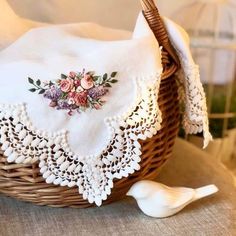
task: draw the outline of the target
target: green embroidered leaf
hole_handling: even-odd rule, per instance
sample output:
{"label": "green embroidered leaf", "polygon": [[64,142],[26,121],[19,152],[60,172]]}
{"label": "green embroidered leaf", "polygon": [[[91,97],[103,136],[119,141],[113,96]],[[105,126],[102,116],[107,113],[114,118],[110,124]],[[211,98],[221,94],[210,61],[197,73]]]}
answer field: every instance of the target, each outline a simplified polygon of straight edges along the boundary
{"label": "green embroidered leaf", "polygon": [[49,81],[49,87],[51,87],[54,83],[51,81]]}
{"label": "green embroidered leaf", "polygon": [[93,108],[93,104],[91,103],[88,104],[88,105],[91,110]]}
{"label": "green embroidered leaf", "polygon": [[40,86],[41,85],[41,81],[39,80],[37,80],[36,83],[36,85]]}
{"label": "green embroidered leaf", "polygon": [[97,81],[98,84],[101,85],[104,83],[103,77],[99,76],[98,80]]}
{"label": "green embroidered leaf", "polygon": [[34,80],[32,78],[28,77],[28,81],[30,84],[34,84]]}
{"label": "green embroidered leaf", "polygon": [[103,76],[103,80],[107,80],[108,76],[108,74],[106,72]]}
{"label": "green embroidered leaf", "polygon": [[80,71],[77,75],[76,73],[76,78],[78,79],[82,79],[83,77],[82,73]]}
{"label": "green embroidered leaf", "polygon": [[104,106],[102,105],[106,102],[103,100],[98,100],[98,104],[101,106]]}
{"label": "green embroidered leaf", "polygon": [[33,88],[29,89],[30,92],[36,92],[37,89]]}
{"label": "green embroidered leaf", "polygon": [[61,74],[61,79],[66,79],[68,77],[64,74]]}
{"label": "green embroidered leaf", "polygon": [[44,94],[45,93],[45,89],[41,89],[38,94]]}
{"label": "green embroidered leaf", "polygon": [[107,83],[103,86],[108,87],[113,87],[108,83]]}
{"label": "green embroidered leaf", "polygon": [[95,71],[90,71],[88,72],[86,73],[93,76],[95,73]]}
{"label": "green embroidered leaf", "polygon": [[68,98],[67,97],[68,94],[64,92],[63,92],[61,96],[61,100],[62,99]]}
{"label": "green embroidered leaf", "polygon": [[92,103],[93,101],[93,99],[88,95],[87,97],[90,102]]}
{"label": "green embroidered leaf", "polygon": [[114,79],[109,82],[113,83],[117,83],[119,81]]}
{"label": "green embroidered leaf", "polygon": [[93,79],[95,81],[96,81],[101,77],[99,76],[94,76]]}
{"label": "green embroidered leaf", "polygon": [[111,77],[114,78],[117,74],[117,72],[112,72]]}

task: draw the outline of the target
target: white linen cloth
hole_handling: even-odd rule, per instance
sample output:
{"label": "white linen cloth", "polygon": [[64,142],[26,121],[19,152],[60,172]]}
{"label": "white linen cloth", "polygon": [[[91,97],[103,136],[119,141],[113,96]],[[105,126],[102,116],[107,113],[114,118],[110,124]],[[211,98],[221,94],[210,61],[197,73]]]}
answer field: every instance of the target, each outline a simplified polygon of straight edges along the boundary
{"label": "white linen cloth", "polygon": [[[153,137],[161,127],[161,114],[157,102],[162,70],[161,59],[161,51],[157,42],[144,17],[140,14],[136,27],[132,36],[127,32],[105,28],[95,24],[76,24],[44,27],[32,30],[27,33],[8,48],[0,52],[0,73],[2,78],[0,82],[0,142],[9,162],[24,163],[40,161],[39,167],[47,183],[52,183],[71,187],[77,185],[81,194],[91,203],[101,204],[111,192],[114,178],[126,177],[140,168],[139,163],[141,159],[141,148],[138,140]],[[44,81],[58,79],[61,73],[67,74],[71,71],[80,71],[84,69],[101,74],[117,71],[117,83],[111,88],[105,104],[101,110],[92,110],[70,116],[63,110],[59,111],[48,106],[47,100],[42,96],[30,93],[29,88],[28,77]],[[186,113],[183,125],[188,133],[204,132],[205,147],[211,139],[208,129],[208,121],[204,93],[197,73],[197,68],[192,59],[185,33],[171,21],[164,19],[172,41],[180,57],[183,67],[184,75],[182,79],[185,89],[186,97]]]}
{"label": "white linen cloth", "polygon": [[187,134],[195,134],[203,132],[204,140],[203,148],[207,147],[212,138],[211,134],[209,132],[209,125],[207,109],[206,103],[206,99],[203,87],[201,83],[200,78],[199,66],[195,64],[190,49],[190,40],[188,34],[180,26],[176,24],[172,21],[164,17],[165,26],[169,34],[169,37],[180,59],[182,69],[179,74],[179,81],[182,85],[179,90],[180,92],[180,97],[183,102],[185,106],[185,111],[183,119],[183,126]]}
{"label": "white linen cloth", "polygon": [[[161,60],[159,46],[151,32],[143,32],[145,22],[141,19],[137,27],[133,38],[121,40],[119,31],[107,29],[94,24],[86,24],[63,26],[51,26],[32,30],[10,47],[2,52],[0,58],[1,70],[0,68],[2,78],[6,78],[10,76],[11,80],[1,80],[0,85],[1,103],[8,103],[13,104],[23,102],[27,104],[27,112],[33,124],[37,129],[53,132],[59,131],[63,129],[68,131],[68,140],[72,150],[80,155],[90,155],[100,152],[107,143],[108,131],[103,120],[107,117],[111,117],[120,115],[128,111],[135,101],[134,77],[151,76],[161,71]],[[48,106],[48,101],[42,96],[38,96],[27,91],[31,86],[26,78],[30,77],[42,80],[59,79],[61,73],[67,74],[71,71],[81,71],[83,68],[94,71],[98,74],[111,73],[113,70],[118,72],[117,78],[119,82],[113,86],[110,92],[111,96],[101,110],[93,110],[81,114],[68,117],[67,112],[59,111]],[[118,35],[120,40],[116,41]]]}

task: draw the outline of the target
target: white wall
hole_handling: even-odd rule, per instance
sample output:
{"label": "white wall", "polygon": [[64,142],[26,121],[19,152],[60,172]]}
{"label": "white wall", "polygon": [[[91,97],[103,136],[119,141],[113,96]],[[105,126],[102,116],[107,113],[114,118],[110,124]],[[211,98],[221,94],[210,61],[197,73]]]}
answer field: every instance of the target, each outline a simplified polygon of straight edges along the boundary
{"label": "white wall", "polygon": [[[137,15],[141,8],[139,0],[37,0],[8,0],[8,1],[16,12],[20,15],[34,20],[50,22],[57,23],[76,22],[81,21],[93,21],[109,26],[120,28],[132,29],[136,19]],[[160,10],[163,15],[169,15],[179,7],[187,2],[189,2],[192,0],[158,0],[158,6]]]}

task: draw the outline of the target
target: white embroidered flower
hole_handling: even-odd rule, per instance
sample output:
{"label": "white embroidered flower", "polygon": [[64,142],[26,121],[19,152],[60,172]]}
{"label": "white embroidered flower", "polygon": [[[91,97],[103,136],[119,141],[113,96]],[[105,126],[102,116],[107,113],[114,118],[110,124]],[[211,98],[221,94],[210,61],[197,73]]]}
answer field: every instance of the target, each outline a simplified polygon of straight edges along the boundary
{"label": "white embroidered flower", "polygon": [[76,92],[80,93],[81,92],[85,90],[80,86],[78,86],[76,90]]}
{"label": "white embroidered flower", "polygon": [[76,104],[75,103],[75,102],[73,98],[69,98],[68,103],[70,105]]}

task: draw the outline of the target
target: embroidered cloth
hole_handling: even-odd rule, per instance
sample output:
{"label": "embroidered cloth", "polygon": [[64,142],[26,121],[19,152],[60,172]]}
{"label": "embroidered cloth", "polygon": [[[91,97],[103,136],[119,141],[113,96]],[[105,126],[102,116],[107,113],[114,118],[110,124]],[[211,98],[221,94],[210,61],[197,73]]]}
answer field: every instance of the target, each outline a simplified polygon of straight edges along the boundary
{"label": "embroidered cloth", "polygon": [[[162,118],[157,101],[162,72],[161,57],[161,49],[144,17],[140,14],[133,34],[126,32],[107,28],[91,23],[76,24],[44,27],[31,30],[9,47],[0,52],[0,71],[1,75],[0,86],[0,139],[1,147],[8,161],[18,163],[30,163],[39,162],[40,171],[47,182],[57,185],[72,187],[77,186],[80,194],[91,203],[96,203],[99,207],[110,193],[113,186],[113,179],[126,177],[140,169],[139,163],[141,159],[141,147],[138,141],[153,137],[161,127]],[[199,77],[198,67],[193,62],[189,48],[188,39],[183,30],[168,19],[164,19],[173,44],[176,49],[181,60],[183,72],[179,74],[182,87],[181,93],[186,105],[183,125],[187,133],[204,132],[204,147],[212,139],[208,129],[208,122],[205,95]]]}

